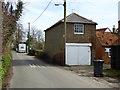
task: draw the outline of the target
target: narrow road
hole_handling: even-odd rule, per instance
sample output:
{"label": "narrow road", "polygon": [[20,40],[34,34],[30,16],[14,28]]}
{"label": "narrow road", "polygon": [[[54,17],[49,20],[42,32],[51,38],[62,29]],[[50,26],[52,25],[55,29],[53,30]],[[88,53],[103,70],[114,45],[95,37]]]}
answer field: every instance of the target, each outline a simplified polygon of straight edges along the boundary
{"label": "narrow road", "polygon": [[51,65],[47,64],[46,63],[31,56],[29,56],[23,53],[19,53],[13,52],[13,73],[14,73],[11,81],[10,82],[10,88],[110,88],[110,87],[94,80],[87,77],[82,77],[78,76],[75,74],[69,71],[67,71],[56,66]]}

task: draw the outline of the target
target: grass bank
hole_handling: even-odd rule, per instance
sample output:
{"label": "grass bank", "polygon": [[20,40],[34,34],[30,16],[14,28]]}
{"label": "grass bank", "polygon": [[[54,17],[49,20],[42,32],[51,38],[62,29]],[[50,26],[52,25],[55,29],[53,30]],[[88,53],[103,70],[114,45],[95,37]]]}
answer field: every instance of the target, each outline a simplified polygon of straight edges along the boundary
{"label": "grass bank", "polygon": [[0,79],[1,83],[0,84],[0,89],[2,86],[2,84],[4,80],[6,74],[10,66],[12,57],[12,53],[10,52],[7,54],[3,56],[5,57],[2,57],[2,61],[0,61]]}

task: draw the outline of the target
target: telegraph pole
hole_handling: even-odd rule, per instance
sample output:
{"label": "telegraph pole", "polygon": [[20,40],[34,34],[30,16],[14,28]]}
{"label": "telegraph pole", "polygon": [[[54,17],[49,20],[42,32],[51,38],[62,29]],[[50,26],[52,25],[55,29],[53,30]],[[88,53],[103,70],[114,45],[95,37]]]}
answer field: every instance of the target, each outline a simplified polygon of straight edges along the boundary
{"label": "telegraph pole", "polygon": [[55,6],[63,5],[64,7],[64,23],[63,36],[63,45],[64,43],[63,47],[64,45],[63,52],[63,57],[64,63],[65,65],[65,60],[66,48],[66,0],[64,0],[64,4],[55,4]]}
{"label": "telegraph pole", "polygon": [[30,49],[30,21],[28,24],[28,53]]}
{"label": "telegraph pole", "polygon": [[63,39],[64,43],[64,50],[63,57],[64,63],[65,65],[65,61],[66,57],[65,58],[66,54],[65,56],[66,52],[66,0],[64,0],[64,31],[63,35],[65,35],[63,37],[64,41]]}
{"label": "telegraph pole", "polygon": [[66,56],[65,58],[66,54],[65,56],[66,52],[66,0],[64,0],[64,52],[63,59],[65,64],[65,62]]}
{"label": "telegraph pole", "polygon": [[66,0],[64,0],[64,32],[65,42],[66,44]]}

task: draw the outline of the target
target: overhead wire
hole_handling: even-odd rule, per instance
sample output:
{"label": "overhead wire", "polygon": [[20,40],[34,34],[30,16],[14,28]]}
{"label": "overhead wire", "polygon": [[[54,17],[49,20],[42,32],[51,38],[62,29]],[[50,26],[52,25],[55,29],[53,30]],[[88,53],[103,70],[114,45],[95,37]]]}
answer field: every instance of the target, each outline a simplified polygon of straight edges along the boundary
{"label": "overhead wire", "polygon": [[35,22],[40,18],[50,5],[52,1],[53,0],[51,0],[43,11],[33,22],[34,23]]}

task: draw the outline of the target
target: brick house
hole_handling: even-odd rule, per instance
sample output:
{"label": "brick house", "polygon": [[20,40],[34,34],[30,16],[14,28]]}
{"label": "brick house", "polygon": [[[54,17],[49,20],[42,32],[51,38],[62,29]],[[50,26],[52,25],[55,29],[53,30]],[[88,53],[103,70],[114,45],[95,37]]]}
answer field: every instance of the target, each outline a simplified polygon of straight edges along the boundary
{"label": "brick house", "polygon": [[[64,35],[64,19],[63,19],[59,21],[49,28],[45,30],[45,50],[48,55],[54,60],[62,64],[63,65],[91,65],[92,61],[95,57],[95,51],[96,31],[96,27],[97,23],[90,20],[75,13],[73,13],[66,17],[67,26],[66,29],[66,35]],[[64,37],[65,39],[66,37],[66,43],[65,41]]]}
{"label": "brick house", "polygon": [[118,45],[118,34],[117,33],[113,33],[105,32],[96,31],[96,38],[97,36],[96,41],[96,59],[99,59],[104,60],[105,63],[108,64],[111,62],[111,57],[110,52],[112,44],[113,45]]}

